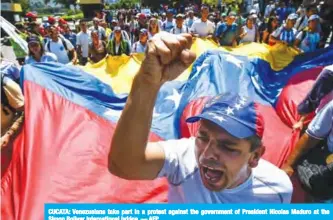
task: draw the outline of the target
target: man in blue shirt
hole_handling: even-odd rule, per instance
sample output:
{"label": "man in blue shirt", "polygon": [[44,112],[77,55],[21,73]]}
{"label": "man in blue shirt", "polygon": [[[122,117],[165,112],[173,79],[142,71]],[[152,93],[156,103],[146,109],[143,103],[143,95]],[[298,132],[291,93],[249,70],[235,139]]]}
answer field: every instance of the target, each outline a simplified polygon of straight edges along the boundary
{"label": "man in blue shirt", "polygon": [[280,2],[280,8],[279,6],[276,10],[276,13],[279,18],[279,23],[282,24],[283,24],[283,21],[286,20],[286,19],[288,15],[288,8],[286,7],[286,3],[283,1]]}
{"label": "man in blue shirt", "polygon": [[233,12],[230,12],[228,17],[226,18],[226,22],[220,25],[215,33],[216,40],[218,41],[221,46],[236,46],[237,44],[237,36],[239,35],[238,26],[235,22],[236,16],[237,15]]}
{"label": "man in blue shirt", "polygon": [[319,22],[320,17],[317,15],[311,15],[308,20],[308,27],[307,29],[302,31],[297,34],[294,46],[298,47],[304,52],[312,52],[316,50],[318,48],[320,40],[320,34],[317,27]]}
{"label": "man in blue shirt", "polygon": [[76,34],[71,31],[69,25],[67,24],[66,23],[63,27],[64,32],[63,36],[72,43],[73,46],[76,47],[76,41],[77,37]]}

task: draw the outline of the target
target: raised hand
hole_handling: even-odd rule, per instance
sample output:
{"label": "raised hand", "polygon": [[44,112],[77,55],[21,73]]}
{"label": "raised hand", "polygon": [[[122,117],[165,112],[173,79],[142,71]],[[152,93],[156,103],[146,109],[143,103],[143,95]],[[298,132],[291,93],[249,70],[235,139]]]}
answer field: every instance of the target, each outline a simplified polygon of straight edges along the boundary
{"label": "raised hand", "polygon": [[186,69],[190,66],[197,56],[189,50],[192,44],[192,38],[191,34],[175,35],[163,32],[156,35],[148,42],[148,46],[145,59],[142,64],[139,73],[143,76],[151,83],[155,85],[161,85],[167,81],[175,79]]}

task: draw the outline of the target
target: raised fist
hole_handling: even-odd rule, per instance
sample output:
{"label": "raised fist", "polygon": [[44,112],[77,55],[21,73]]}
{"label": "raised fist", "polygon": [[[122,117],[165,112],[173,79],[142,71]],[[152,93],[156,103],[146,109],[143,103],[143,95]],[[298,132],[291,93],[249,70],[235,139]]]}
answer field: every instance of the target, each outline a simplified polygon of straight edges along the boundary
{"label": "raised fist", "polygon": [[191,34],[175,35],[163,32],[156,35],[150,40],[148,42],[148,46],[146,52],[146,56],[141,66],[139,74],[142,74],[148,82],[157,85],[161,85],[167,81],[170,81],[175,79],[186,69],[191,65],[196,58],[196,56],[193,52],[189,51],[192,44],[192,38]]}

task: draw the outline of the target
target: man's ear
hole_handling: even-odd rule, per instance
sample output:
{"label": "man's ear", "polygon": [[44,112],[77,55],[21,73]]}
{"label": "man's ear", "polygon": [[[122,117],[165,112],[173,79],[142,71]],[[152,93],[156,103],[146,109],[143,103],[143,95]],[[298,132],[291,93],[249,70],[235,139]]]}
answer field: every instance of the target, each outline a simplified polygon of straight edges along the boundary
{"label": "man's ear", "polygon": [[261,146],[251,153],[251,156],[249,160],[249,167],[253,168],[257,167],[260,159],[265,152],[265,147],[263,146]]}

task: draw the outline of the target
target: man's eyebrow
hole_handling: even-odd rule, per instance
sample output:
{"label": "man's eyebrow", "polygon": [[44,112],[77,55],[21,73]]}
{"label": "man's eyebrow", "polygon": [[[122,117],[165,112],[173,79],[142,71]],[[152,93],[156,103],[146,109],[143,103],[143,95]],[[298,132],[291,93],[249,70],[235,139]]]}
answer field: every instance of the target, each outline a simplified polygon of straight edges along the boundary
{"label": "man's eyebrow", "polygon": [[233,146],[237,145],[237,143],[233,141],[229,140],[219,140],[217,141],[219,145],[224,145]]}

